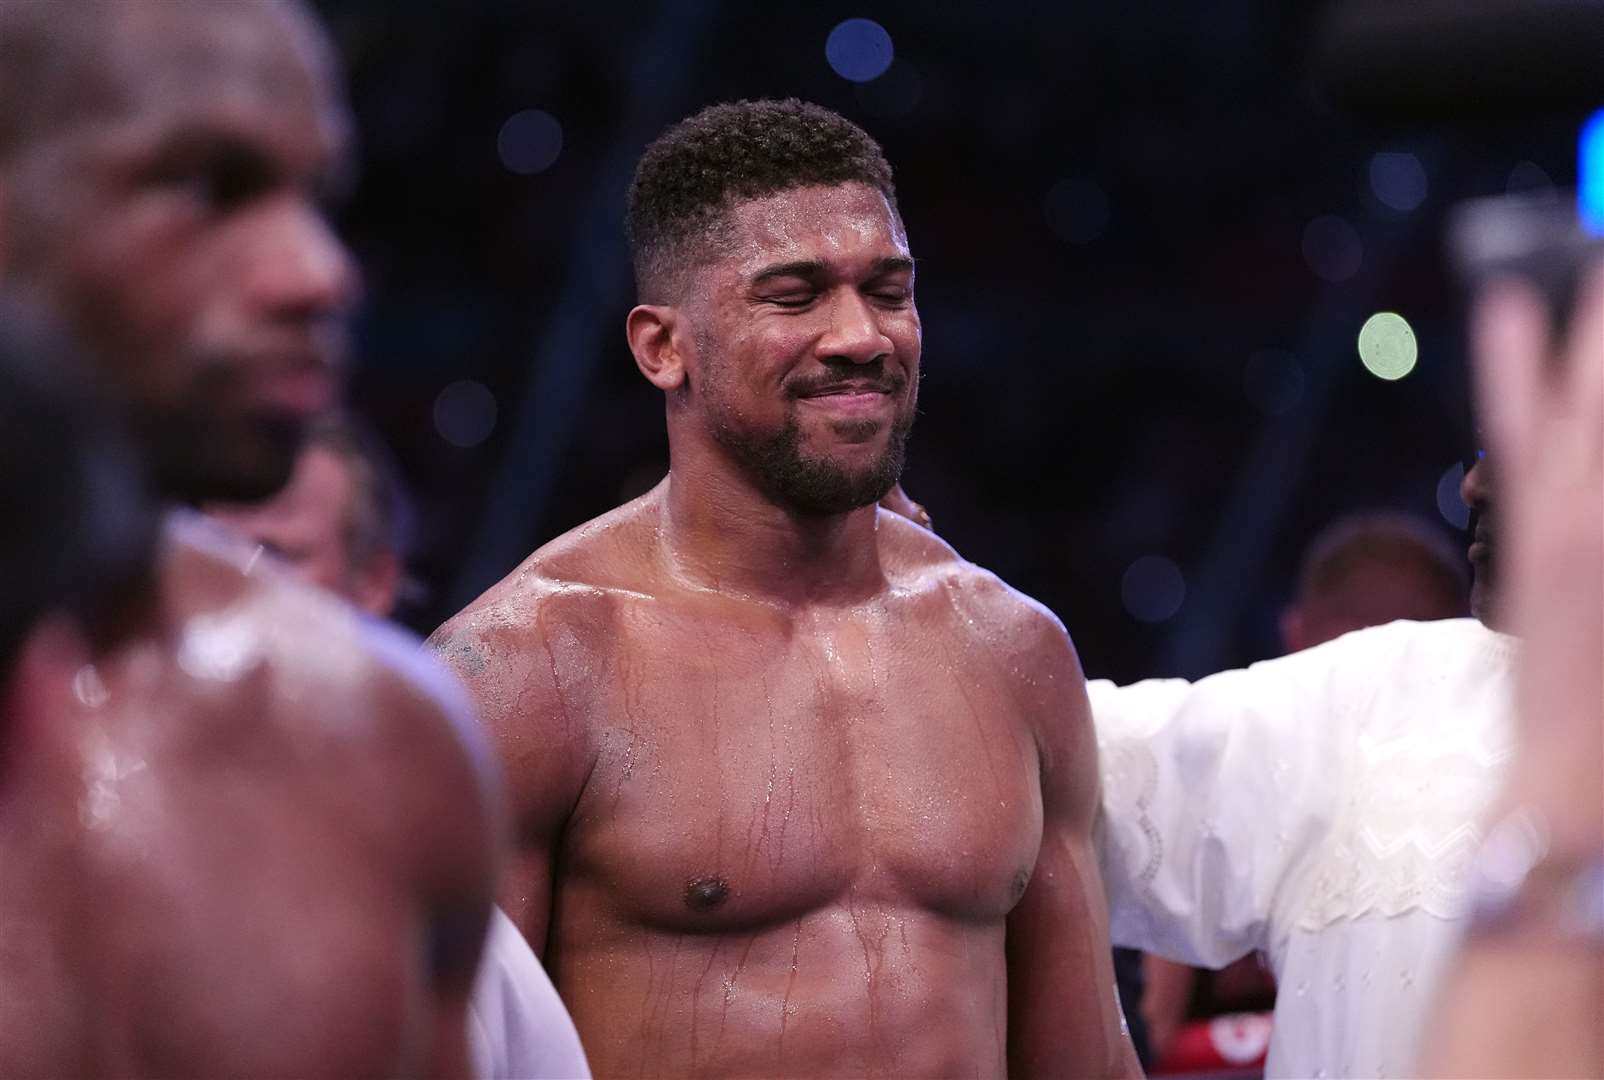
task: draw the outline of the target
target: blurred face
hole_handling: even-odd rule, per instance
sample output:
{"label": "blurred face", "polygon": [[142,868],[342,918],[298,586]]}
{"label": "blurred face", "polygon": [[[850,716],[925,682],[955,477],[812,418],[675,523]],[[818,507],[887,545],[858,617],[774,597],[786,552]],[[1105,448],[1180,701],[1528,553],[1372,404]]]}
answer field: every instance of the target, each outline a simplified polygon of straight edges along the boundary
{"label": "blurred face", "polygon": [[732,210],[734,242],[699,275],[700,297],[690,306],[696,350],[687,362],[688,403],[695,413],[699,431],[735,462],[774,503],[803,514],[837,514],[878,501],[897,480],[915,411],[922,331],[914,301],[914,269],[901,223],[880,192],[859,183],[831,187],[805,187],[740,204]]}
{"label": "blurred face", "polygon": [[338,455],[316,444],[301,453],[289,484],[273,498],[255,504],[208,504],[206,512],[283,562],[298,578],[338,594],[347,595],[356,578],[347,541],[347,525],[354,495],[350,473]]}
{"label": "blurred face", "polygon": [[78,332],[102,375],[122,395],[157,467],[165,495],[187,498],[259,498],[287,481],[306,421],[332,403],[343,331],[341,317],[353,299],[356,279],[348,256],[325,223],[319,205],[339,161],[346,123],[314,33],[288,5],[239,3],[217,5],[131,2],[108,6],[116,25],[95,79],[108,104],[94,116],[26,146],[6,174],[5,269],[12,283],[54,306]]}
{"label": "blurred face", "polygon": [[1463,599],[1445,593],[1441,578],[1428,568],[1412,560],[1376,558],[1360,561],[1330,588],[1306,598],[1283,623],[1283,644],[1288,653],[1329,641],[1356,629],[1383,625],[1400,619],[1427,621],[1458,617],[1463,614]]}
{"label": "blurred face", "polygon": [[1485,458],[1478,458],[1466,472],[1460,488],[1461,498],[1471,509],[1469,528],[1471,539],[1468,556],[1473,572],[1471,608],[1473,614],[1491,628],[1498,629],[1500,615],[1497,592],[1497,561],[1498,550],[1496,530],[1499,524],[1494,510],[1493,497],[1493,479],[1490,466]]}

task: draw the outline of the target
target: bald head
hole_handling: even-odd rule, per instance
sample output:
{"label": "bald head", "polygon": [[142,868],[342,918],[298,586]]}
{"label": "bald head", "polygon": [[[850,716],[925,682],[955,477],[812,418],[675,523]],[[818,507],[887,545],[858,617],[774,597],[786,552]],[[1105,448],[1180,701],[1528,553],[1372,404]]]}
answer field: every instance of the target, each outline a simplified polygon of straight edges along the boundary
{"label": "bald head", "polygon": [[[200,80],[216,84],[230,60],[254,52],[260,61],[244,74],[275,86],[279,92],[298,78],[295,67],[300,66],[327,90],[333,85],[333,59],[314,21],[296,0],[235,0],[223,5],[181,0],[8,0],[0,6],[0,166],[40,143],[67,134],[81,124],[108,121]],[[286,53],[299,53],[299,59],[285,63]],[[235,39],[218,49],[219,39]]]}
{"label": "bald head", "polygon": [[320,202],[342,167],[348,118],[334,82],[331,53],[315,23],[298,4],[273,0],[8,0],[0,5],[0,276],[6,286],[54,313],[73,331],[104,389],[126,409],[165,495],[192,500],[209,497],[260,498],[283,486],[306,424],[331,404],[344,315],[354,295],[355,277],[347,255],[322,220]]}

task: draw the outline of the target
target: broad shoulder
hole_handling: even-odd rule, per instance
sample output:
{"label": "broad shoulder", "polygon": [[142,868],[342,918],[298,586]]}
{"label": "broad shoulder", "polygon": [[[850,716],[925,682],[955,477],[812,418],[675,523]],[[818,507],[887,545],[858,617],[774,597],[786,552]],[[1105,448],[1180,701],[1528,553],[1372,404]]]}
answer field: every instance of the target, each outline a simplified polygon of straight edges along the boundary
{"label": "broad shoulder", "polygon": [[[299,738],[320,733],[346,741],[357,731],[386,742],[417,741],[438,748],[442,740],[459,745],[479,767],[487,760],[464,694],[446,670],[406,631],[363,615],[347,603],[260,561],[255,548],[201,519],[177,515],[167,523],[160,561],[161,608],[168,649],[185,682],[205,697],[240,697],[244,715],[295,728]],[[320,703],[319,709],[304,708],[308,700]]]}
{"label": "broad shoulder", "polygon": [[592,666],[585,662],[609,647],[619,607],[651,599],[656,589],[652,575],[656,504],[649,495],[626,504],[549,542],[432,633],[427,643],[474,691],[482,706],[487,682],[522,692],[532,682],[556,683],[559,670],[582,670]]}
{"label": "broad shoulder", "polygon": [[1043,604],[1004,582],[998,575],[963,558],[941,538],[895,514],[881,510],[879,520],[883,556],[893,591],[911,598],[917,604],[948,608],[961,622],[966,632],[974,637],[977,646],[1002,653],[1017,661],[1031,658],[1042,663],[1075,663],[1073,647],[1061,620]]}

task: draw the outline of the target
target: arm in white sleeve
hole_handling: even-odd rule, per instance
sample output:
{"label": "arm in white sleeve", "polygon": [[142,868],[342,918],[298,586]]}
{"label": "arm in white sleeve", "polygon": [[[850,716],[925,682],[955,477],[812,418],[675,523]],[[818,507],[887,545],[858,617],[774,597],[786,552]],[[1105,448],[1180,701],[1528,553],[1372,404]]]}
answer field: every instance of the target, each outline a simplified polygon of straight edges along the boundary
{"label": "arm in white sleeve", "polygon": [[497,907],[493,915],[470,1008],[468,1026],[471,1057],[478,1080],[588,1080],[590,1072],[572,1020],[542,966],[511,920]]}
{"label": "arm in white sleeve", "polygon": [[1103,808],[1099,839],[1114,942],[1196,965],[1218,968],[1256,949],[1268,948],[1278,906],[1297,890],[1330,834],[1348,761],[1345,736],[1370,681],[1362,675],[1375,644],[1361,632],[1311,650],[1198,681],[1151,680],[1122,688],[1101,680],[1088,683],[1101,754]]}

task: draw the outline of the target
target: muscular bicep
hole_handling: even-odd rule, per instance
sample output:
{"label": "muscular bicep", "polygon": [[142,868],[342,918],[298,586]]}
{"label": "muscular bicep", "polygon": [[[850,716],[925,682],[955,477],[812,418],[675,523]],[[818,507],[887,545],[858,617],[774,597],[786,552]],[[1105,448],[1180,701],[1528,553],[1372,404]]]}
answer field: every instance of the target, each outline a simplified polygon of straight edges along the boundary
{"label": "muscular bicep", "polygon": [[1079,664],[1066,635],[1054,621],[1032,662],[1039,668],[1036,685],[1048,687],[1033,703],[1039,732],[1044,832],[1031,883],[1007,922],[1010,1073],[1017,1075],[1140,1076],[1118,1001],[1109,937],[1107,911],[1092,841],[1092,827],[1100,800],[1096,745]]}
{"label": "muscular bicep", "polygon": [[582,787],[586,770],[583,741],[566,703],[555,665],[546,662],[547,651],[535,625],[513,629],[500,625],[483,630],[466,614],[446,623],[428,641],[466,687],[505,782],[510,845],[497,891],[498,902],[537,952],[544,953],[552,894],[553,866],[561,836]]}

